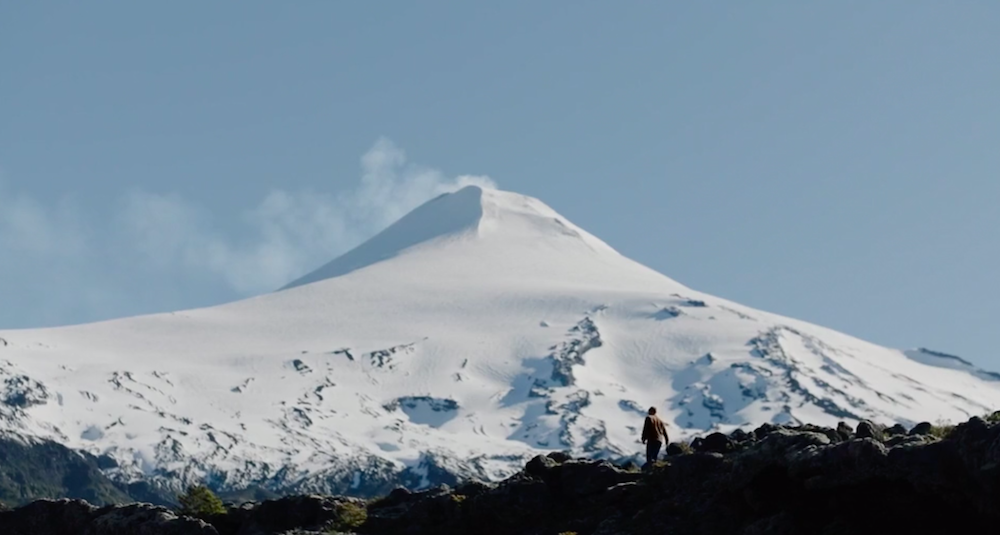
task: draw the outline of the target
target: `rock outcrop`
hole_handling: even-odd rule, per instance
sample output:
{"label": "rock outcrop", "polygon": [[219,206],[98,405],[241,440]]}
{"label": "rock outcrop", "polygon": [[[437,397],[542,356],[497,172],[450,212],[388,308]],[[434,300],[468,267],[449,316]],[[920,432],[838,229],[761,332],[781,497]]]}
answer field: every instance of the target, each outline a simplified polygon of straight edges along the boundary
{"label": "rock outcrop", "polygon": [[179,517],[166,509],[145,505],[117,506],[100,509],[80,501],[39,501],[12,511],[0,512],[0,532],[13,534],[226,535],[317,534],[335,532],[394,535],[453,534],[457,533],[546,535],[685,534],[781,535],[798,534],[975,533],[1000,523],[1000,414],[986,419],[974,418],[945,432],[923,424],[910,431],[897,426],[885,428],[865,422],[856,429],[766,425],[750,432],[709,435],[688,448],[677,446],[650,470],[617,466],[607,461],[573,459],[558,453],[535,457],[521,472],[498,484],[473,482],[419,492],[397,489],[384,498],[366,503],[351,497],[298,496],[232,507],[227,514],[201,519]]}
{"label": "rock outcrop", "polygon": [[145,504],[136,504],[98,508],[84,501],[63,499],[55,501],[45,500],[37,501],[13,511],[0,513],[0,532],[9,535],[203,535],[219,535],[217,530],[205,521],[186,517],[180,517],[166,508]]}

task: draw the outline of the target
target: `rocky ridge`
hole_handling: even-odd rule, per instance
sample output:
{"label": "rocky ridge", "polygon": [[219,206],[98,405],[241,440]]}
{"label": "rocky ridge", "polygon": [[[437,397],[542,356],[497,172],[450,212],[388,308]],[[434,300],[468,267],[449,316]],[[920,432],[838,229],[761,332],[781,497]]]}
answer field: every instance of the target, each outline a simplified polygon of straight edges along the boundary
{"label": "rocky ridge", "polygon": [[1000,511],[994,506],[1000,499],[1000,412],[985,419],[976,417],[950,429],[922,423],[908,429],[902,426],[884,427],[865,420],[855,427],[785,426],[766,424],[752,431],[737,430],[729,434],[714,433],[685,444],[673,443],[655,467],[619,466],[605,460],[585,460],[558,453],[536,456],[516,475],[498,483],[472,482],[418,492],[397,489],[381,499],[366,502],[351,497],[299,496],[229,507],[228,514],[196,519],[179,516],[165,508],[142,504],[97,508],[80,500],[39,501],[12,511],[0,512],[0,529],[9,534],[223,535],[316,534],[342,531],[390,535],[468,533],[498,534],[730,534],[751,535],[809,533],[968,533],[1000,522]]}

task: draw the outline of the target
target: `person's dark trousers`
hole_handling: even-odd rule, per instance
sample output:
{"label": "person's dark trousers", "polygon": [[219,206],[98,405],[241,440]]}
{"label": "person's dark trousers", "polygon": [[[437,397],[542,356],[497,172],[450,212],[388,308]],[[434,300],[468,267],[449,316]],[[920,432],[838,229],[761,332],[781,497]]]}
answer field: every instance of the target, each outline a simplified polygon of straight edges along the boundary
{"label": "person's dark trousers", "polygon": [[658,458],[662,443],[658,441],[647,441],[646,455],[647,463],[650,464],[655,462]]}

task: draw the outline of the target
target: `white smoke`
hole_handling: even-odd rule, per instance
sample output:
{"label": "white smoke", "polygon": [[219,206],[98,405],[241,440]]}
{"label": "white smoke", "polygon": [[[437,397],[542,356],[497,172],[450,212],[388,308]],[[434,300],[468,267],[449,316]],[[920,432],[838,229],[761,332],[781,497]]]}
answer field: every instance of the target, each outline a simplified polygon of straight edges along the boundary
{"label": "white smoke", "polygon": [[[26,307],[46,307],[44,313],[26,311],[28,317],[41,317],[46,324],[130,313],[129,292],[115,290],[115,273],[152,273],[182,287],[160,288],[150,299],[166,296],[161,307],[145,303],[141,309],[175,307],[186,291],[184,280],[213,281],[227,285],[236,298],[277,289],[364,241],[424,202],[443,193],[455,191],[469,184],[496,188],[494,181],[484,176],[447,176],[437,170],[408,163],[404,152],[384,137],[362,156],[360,181],[353,189],[333,194],[314,191],[271,190],[257,205],[245,210],[238,225],[225,231],[213,224],[209,208],[170,192],[134,191],[125,195],[110,221],[83,217],[73,204],[64,200],[48,206],[26,196],[6,195],[0,188],[0,295],[24,295],[24,284],[58,288],[58,298],[36,290]],[[123,230],[119,234],[93,231],[111,225]],[[0,329],[6,324],[4,311],[0,308]],[[59,281],[42,280],[58,274]],[[22,285],[20,293],[13,286]]]}

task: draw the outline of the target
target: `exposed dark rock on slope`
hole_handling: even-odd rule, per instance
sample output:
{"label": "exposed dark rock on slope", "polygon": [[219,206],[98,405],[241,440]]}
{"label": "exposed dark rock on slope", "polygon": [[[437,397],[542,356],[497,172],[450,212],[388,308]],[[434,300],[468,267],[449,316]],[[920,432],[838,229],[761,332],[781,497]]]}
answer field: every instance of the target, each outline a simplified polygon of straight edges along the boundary
{"label": "exposed dark rock on slope", "polygon": [[606,461],[578,460],[559,453],[536,457],[518,474],[498,484],[470,483],[416,493],[398,489],[385,498],[365,503],[351,498],[300,496],[231,508],[228,514],[200,520],[178,518],[167,510],[143,505],[98,509],[78,501],[40,502],[0,514],[0,532],[13,534],[111,533],[121,535],[245,535],[326,533],[333,529],[385,535],[470,533],[493,534],[701,534],[765,535],[808,534],[974,533],[1000,524],[1000,422],[1000,413],[988,419],[974,418],[950,430],[923,424],[909,430],[864,423],[857,429],[766,425],[753,431],[709,436],[693,443],[694,451],[678,446],[654,468],[644,471],[616,466]]}

